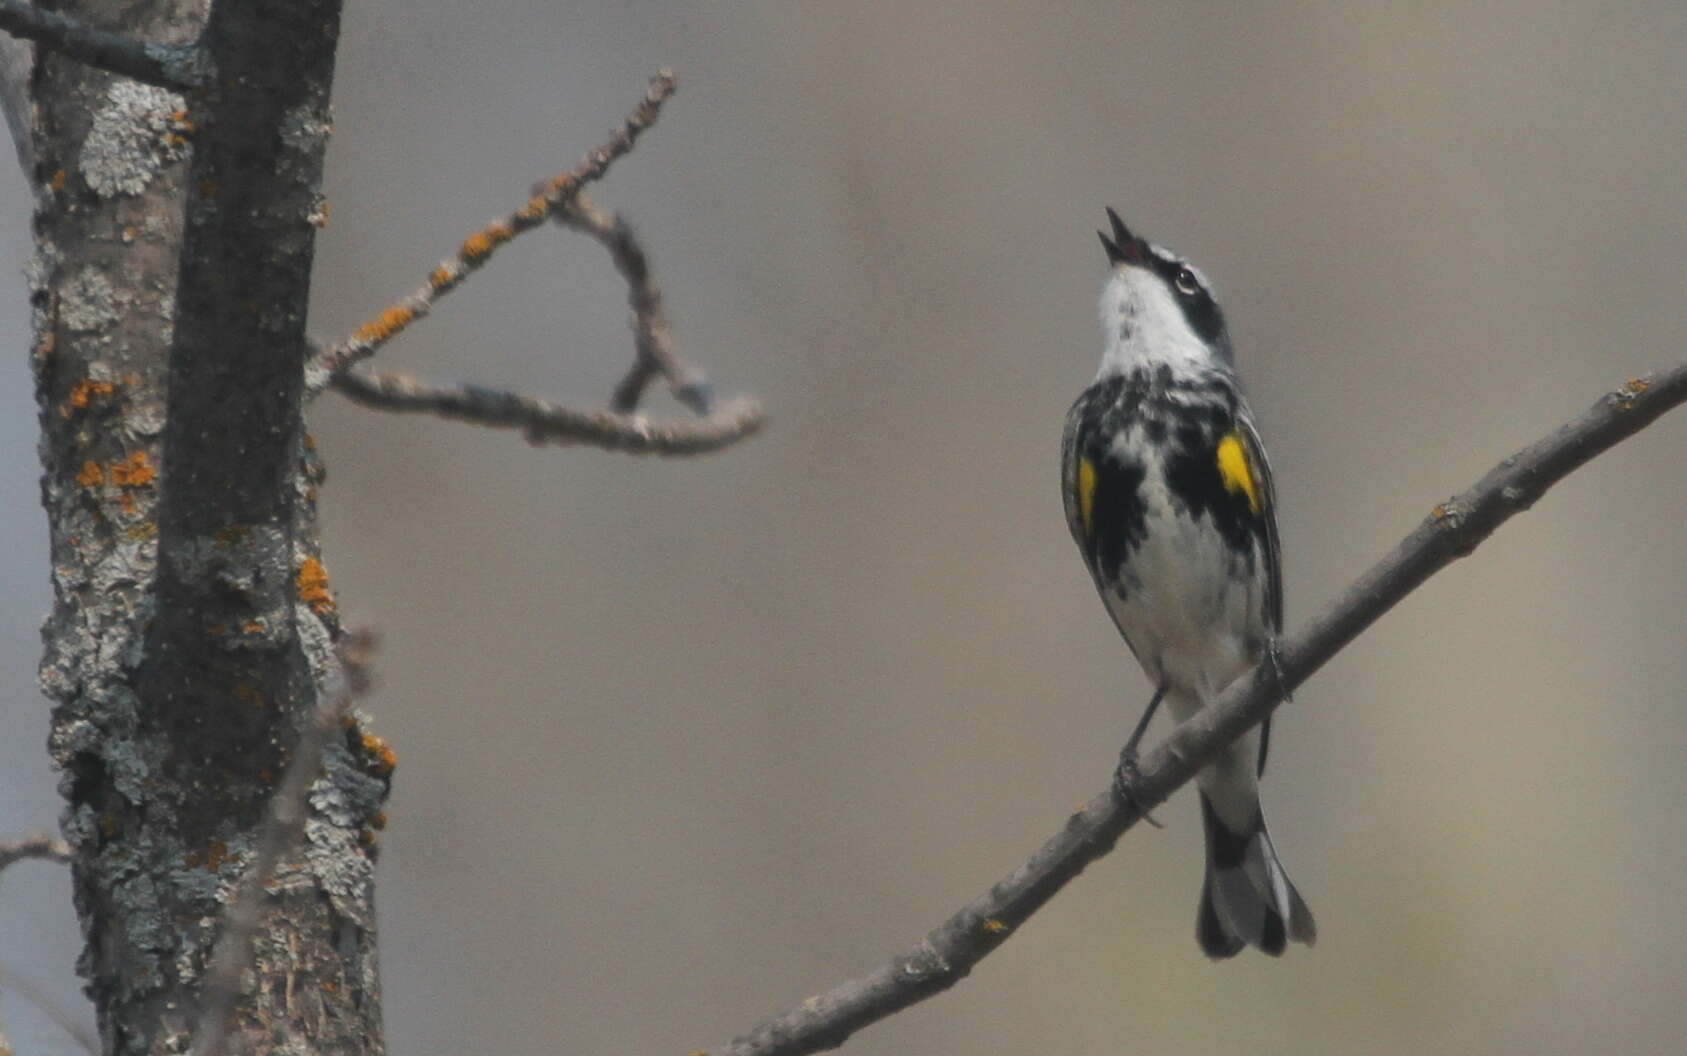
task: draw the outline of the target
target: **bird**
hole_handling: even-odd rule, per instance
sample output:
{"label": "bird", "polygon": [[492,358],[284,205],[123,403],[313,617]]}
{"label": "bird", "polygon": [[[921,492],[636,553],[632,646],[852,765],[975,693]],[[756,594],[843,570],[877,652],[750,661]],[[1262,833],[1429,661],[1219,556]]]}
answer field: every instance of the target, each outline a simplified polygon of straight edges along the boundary
{"label": "bird", "polygon": [[[1137,746],[1162,700],[1180,723],[1197,713],[1233,680],[1265,659],[1275,662],[1275,642],[1283,623],[1282,575],[1272,476],[1255,422],[1241,389],[1228,328],[1208,278],[1188,260],[1135,234],[1109,207],[1110,233],[1098,231],[1110,268],[1099,303],[1104,346],[1099,371],[1068,412],[1063,435],[1062,482],[1067,523],[1113,622],[1155,690],[1123,752],[1113,785],[1117,797],[1131,803]],[[1311,945],[1317,940],[1314,918],[1286,873],[1265,825],[1259,794],[1270,733],[1270,719],[1228,746],[1197,775],[1206,846],[1206,868],[1195,931],[1200,948],[1212,959],[1230,958],[1247,946],[1281,956],[1289,940]]]}

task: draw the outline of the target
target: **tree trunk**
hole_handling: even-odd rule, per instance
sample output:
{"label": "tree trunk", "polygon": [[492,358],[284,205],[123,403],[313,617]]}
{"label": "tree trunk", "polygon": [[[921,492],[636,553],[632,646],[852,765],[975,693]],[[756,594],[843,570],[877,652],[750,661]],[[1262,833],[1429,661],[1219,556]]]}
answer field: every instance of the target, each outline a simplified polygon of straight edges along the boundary
{"label": "tree trunk", "polygon": [[[231,897],[270,815],[272,793],[333,665],[338,619],[319,557],[314,505],[318,472],[300,423],[304,329],[340,3],[335,0],[262,0],[206,6],[186,0],[70,0],[57,10],[153,42],[202,42],[216,73],[186,98],[39,50],[30,85],[37,245],[30,271],[45,504],[50,524],[55,605],[46,624],[42,682],[54,704],[51,749],[67,804],[62,828],[75,849],[76,906],[87,943],[78,966],[94,1001],[107,1053],[183,1052],[201,1013],[200,985]],[[375,949],[372,838],[392,765],[386,748],[351,719],[329,745],[312,791],[305,838],[264,890],[251,965],[231,1013],[237,1051],[381,1052]]]}

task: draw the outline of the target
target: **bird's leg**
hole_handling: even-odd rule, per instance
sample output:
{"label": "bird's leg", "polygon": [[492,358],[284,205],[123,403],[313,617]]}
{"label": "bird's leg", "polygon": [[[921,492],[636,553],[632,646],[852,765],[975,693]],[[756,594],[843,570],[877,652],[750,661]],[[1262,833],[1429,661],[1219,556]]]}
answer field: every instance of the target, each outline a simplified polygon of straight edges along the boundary
{"label": "bird's leg", "polygon": [[1275,678],[1282,702],[1287,703],[1292,703],[1293,699],[1282,668],[1281,655],[1277,640],[1275,635],[1268,640],[1266,647],[1266,657],[1270,664]]}
{"label": "bird's leg", "polygon": [[1141,804],[1135,792],[1135,787],[1140,775],[1137,761],[1139,744],[1167,689],[1166,684],[1162,683],[1158,687],[1121,752],[1112,783],[1112,790],[1116,799],[1136,810],[1142,818],[1157,828],[1164,828]]}

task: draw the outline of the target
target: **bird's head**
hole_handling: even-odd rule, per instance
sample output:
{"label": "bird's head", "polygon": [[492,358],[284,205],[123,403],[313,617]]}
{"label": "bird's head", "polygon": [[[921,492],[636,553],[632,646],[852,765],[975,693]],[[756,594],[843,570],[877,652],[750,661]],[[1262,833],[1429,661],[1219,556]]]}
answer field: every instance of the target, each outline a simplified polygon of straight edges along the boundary
{"label": "bird's head", "polygon": [[1232,349],[1225,322],[1206,277],[1199,270],[1175,254],[1132,233],[1115,212],[1107,208],[1112,231],[1098,233],[1113,269],[1103,290],[1100,308],[1105,348],[1099,377],[1123,373],[1134,366],[1167,364],[1181,369],[1233,369]]}

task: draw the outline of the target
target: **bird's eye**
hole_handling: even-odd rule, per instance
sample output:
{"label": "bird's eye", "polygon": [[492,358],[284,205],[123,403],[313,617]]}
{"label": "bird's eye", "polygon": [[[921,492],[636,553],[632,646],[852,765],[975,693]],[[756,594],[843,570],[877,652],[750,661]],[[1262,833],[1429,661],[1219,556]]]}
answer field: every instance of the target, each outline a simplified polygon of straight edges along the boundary
{"label": "bird's eye", "polygon": [[1181,268],[1175,276],[1175,284],[1179,292],[1188,296],[1192,296],[1198,292],[1200,288],[1197,280],[1193,273],[1187,268]]}

